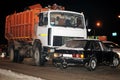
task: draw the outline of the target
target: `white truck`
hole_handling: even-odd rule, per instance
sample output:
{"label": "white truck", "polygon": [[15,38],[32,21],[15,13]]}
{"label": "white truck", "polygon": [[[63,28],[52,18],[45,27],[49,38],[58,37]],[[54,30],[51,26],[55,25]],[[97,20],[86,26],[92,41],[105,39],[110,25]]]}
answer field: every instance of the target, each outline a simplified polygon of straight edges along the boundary
{"label": "white truck", "polygon": [[47,60],[51,60],[52,58],[53,53],[56,47],[60,46],[66,42],[66,40],[77,38],[87,38],[87,32],[85,22],[84,14],[76,12],[64,10],[64,7],[54,4],[53,6],[49,6],[46,8],[41,8],[43,7],[39,4],[36,4],[28,7],[30,8],[22,12],[12,14],[7,16],[6,19],[5,33],[5,37],[8,41],[8,52],[10,56],[10,60],[14,62],[22,62],[24,58],[28,57],[32,57],[33,58],[36,65],[44,65],[44,64]]}

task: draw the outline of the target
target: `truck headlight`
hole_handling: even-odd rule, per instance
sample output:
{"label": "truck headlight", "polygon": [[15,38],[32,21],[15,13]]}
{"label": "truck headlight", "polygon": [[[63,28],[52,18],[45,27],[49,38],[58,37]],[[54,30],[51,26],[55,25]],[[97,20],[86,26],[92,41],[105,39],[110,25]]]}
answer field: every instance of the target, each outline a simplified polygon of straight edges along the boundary
{"label": "truck headlight", "polygon": [[59,57],[63,56],[61,55],[63,54],[55,53],[54,54],[54,58]]}

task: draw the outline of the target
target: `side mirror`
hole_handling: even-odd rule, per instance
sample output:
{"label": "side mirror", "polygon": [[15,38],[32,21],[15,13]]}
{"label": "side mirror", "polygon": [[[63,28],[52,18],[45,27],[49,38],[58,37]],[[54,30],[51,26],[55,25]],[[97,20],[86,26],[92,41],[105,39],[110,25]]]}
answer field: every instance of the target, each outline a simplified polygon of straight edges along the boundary
{"label": "side mirror", "polygon": [[88,19],[86,19],[85,24],[87,28],[88,25]]}

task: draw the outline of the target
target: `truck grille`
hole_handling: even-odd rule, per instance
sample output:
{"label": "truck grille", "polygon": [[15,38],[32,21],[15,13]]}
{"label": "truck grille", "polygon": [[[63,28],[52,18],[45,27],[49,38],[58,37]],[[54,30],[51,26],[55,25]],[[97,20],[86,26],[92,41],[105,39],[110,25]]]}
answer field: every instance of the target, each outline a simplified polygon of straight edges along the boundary
{"label": "truck grille", "polygon": [[61,46],[62,44],[62,37],[60,36],[54,36],[53,39],[53,46]]}
{"label": "truck grille", "polygon": [[53,46],[59,46],[63,45],[66,41],[73,39],[83,39],[83,37],[73,37],[61,36],[54,36],[53,39]]}

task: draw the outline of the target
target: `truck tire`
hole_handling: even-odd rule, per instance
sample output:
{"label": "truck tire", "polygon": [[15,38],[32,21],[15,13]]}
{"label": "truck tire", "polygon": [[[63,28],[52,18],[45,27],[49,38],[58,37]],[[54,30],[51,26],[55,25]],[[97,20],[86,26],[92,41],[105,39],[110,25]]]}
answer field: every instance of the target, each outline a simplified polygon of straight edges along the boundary
{"label": "truck tire", "polygon": [[17,52],[18,51],[14,50],[14,47],[10,47],[9,54],[10,52],[10,61],[15,62],[17,62]]}
{"label": "truck tire", "polygon": [[39,44],[37,44],[35,48],[33,57],[34,59],[35,65],[38,66],[44,65],[44,61],[43,61],[41,56],[42,52],[41,45]]}
{"label": "truck tire", "polygon": [[12,61],[13,63],[14,59],[14,50],[11,46],[9,50],[9,54],[10,58],[9,56],[10,61]]}
{"label": "truck tire", "polygon": [[90,62],[85,63],[85,67],[90,71],[92,71],[96,69],[97,63],[97,59],[94,57],[93,57],[88,61]]}

